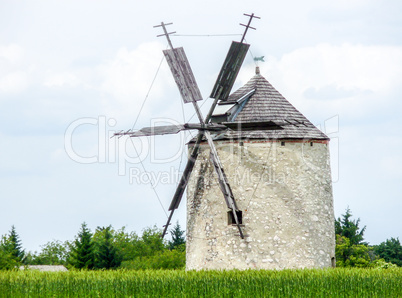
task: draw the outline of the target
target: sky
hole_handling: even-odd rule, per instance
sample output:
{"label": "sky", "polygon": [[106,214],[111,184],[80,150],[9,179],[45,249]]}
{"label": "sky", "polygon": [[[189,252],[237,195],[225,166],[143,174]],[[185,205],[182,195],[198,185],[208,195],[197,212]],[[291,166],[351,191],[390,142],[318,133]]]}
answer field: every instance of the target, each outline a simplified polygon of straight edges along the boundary
{"label": "sky", "polygon": [[[246,40],[251,46],[233,90],[245,84],[255,73],[254,57],[264,56],[265,63],[259,63],[262,75],[300,111],[331,138],[330,146],[335,216],[339,217],[349,206],[355,219],[360,218],[360,226],[366,226],[365,240],[374,245],[393,237],[402,239],[401,199],[402,163],[402,78],[402,3],[398,1],[353,0],[327,1],[320,0],[292,1],[128,1],[48,0],[28,1],[0,0],[0,195],[1,203],[0,234],[6,234],[14,224],[26,251],[39,251],[41,246],[52,240],[73,240],[84,221],[93,230],[99,226],[125,227],[140,234],[144,228],[153,226],[162,227],[166,220],[166,213],[176,187],[178,174],[185,165],[186,151],[185,142],[192,136],[188,134],[139,139],[109,138],[114,132],[157,124],[168,124],[194,120],[192,107],[183,104],[162,52],[168,46],[165,38],[155,36],[162,33],[161,28],[152,28],[162,22],[174,22],[168,28],[169,32],[177,31],[171,42],[176,46],[183,46],[205,100],[201,102],[204,114],[211,102],[208,97],[232,40],[239,40],[244,28],[238,24],[249,21],[242,13],[254,13],[261,18],[251,23],[257,30],[248,31]],[[183,203],[172,220],[185,226],[185,207]]]}

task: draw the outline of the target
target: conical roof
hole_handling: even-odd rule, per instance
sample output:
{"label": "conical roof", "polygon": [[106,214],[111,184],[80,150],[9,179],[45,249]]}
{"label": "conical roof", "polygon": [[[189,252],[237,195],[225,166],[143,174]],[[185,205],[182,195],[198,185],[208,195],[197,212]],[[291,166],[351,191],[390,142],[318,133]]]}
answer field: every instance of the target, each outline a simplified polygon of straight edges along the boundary
{"label": "conical roof", "polygon": [[[212,118],[212,122],[226,122],[241,123],[241,125],[251,124],[252,129],[237,131],[228,131],[224,134],[216,136],[217,139],[247,138],[292,139],[315,139],[328,140],[329,138],[317,128],[300,112],[275,89],[259,72],[257,67],[256,75],[242,87],[230,95],[227,101],[219,102]],[[282,128],[273,130],[261,129],[268,123],[273,122]]]}

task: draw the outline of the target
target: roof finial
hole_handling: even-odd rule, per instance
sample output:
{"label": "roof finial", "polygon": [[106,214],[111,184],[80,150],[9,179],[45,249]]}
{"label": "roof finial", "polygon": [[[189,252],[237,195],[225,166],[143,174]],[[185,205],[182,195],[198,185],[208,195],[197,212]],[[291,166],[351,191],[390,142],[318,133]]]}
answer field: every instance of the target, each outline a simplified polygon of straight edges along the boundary
{"label": "roof finial", "polygon": [[256,74],[260,74],[260,70],[258,64],[259,61],[264,62],[265,62],[264,60],[264,56],[260,56],[262,57],[254,57],[253,60],[255,61],[256,65]]}

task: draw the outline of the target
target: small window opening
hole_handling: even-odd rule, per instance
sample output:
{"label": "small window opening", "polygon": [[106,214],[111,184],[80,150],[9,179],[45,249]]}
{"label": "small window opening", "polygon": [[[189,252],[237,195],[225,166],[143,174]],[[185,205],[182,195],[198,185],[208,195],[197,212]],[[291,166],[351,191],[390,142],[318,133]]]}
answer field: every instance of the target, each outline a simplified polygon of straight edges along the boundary
{"label": "small window opening", "polygon": [[335,257],[332,257],[331,260],[331,265],[334,269],[336,266],[336,262]]}
{"label": "small window opening", "polygon": [[244,142],[242,141],[240,141],[239,144],[239,146],[244,146]]}
{"label": "small window opening", "polygon": [[310,142],[310,146],[313,146],[313,142]]}
{"label": "small window opening", "polygon": [[285,142],[283,140],[281,143],[281,146],[285,146]]}
{"label": "small window opening", "polygon": [[[230,209],[227,214],[228,214],[228,225],[236,224],[236,222],[233,215],[233,213]],[[239,224],[243,224],[242,221],[242,211],[238,210],[237,212],[236,210],[236,214]]]}

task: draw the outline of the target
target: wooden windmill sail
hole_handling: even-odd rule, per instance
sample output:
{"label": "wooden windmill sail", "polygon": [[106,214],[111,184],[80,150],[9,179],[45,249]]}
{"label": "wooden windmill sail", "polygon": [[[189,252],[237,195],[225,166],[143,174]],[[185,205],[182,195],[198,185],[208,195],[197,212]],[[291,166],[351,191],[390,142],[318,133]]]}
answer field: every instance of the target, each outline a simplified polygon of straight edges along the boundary
{"label": "wooden windmill sail", "polygon": [[[166,36],[170,49],[163,51],[181,95],[184,103],[192,103],[200,123],[188,123],[177,125],[150,127],[143,128],[135,132],[128,131],[128,132],[117,133],[114,135],[127,135],[131,137],[150,136],[155,135],[174,134],[184,130],[197,129],[198,133],[194,146],[188,158],[186,166],[170,205],[169,209],[170,213],[162,235],[162,237],[166,234],[168,226],[175,210],[179,207],[180,203],[196,161],[198,155],[201,142],[205,138],[210,148],[210,158],[218,178],[220,188],[227,206],[232,215],[241,237],[244,238],[244,236],[238,216],[239,212],[235,198],[218,155],[210,131],[217,131],[235,130],[240,129],[228,123],[217,124],[210,121],[218,101],[222,102],[227,100],[250,45],[244,42],[245,36],[249,28],[256,29],[250,26],[252,18],[260,18],[252,14],[244,14],[249,17],[248,25],[240,24],[246,28],[240,42],[233,41],[228,52],[210,96],[214,101],[206,117],[204,118],[197,103],[202,97],[193,74],[189,63],[182,47],[177,48],[173,47],[169,35],[176,32],[167,33],[166,26],[173,23],[162,23],[154,27],[161,27],[165,33],[157,36]],[[282,129],[279,123],[271,122],[263,128],[266,129]]]}

